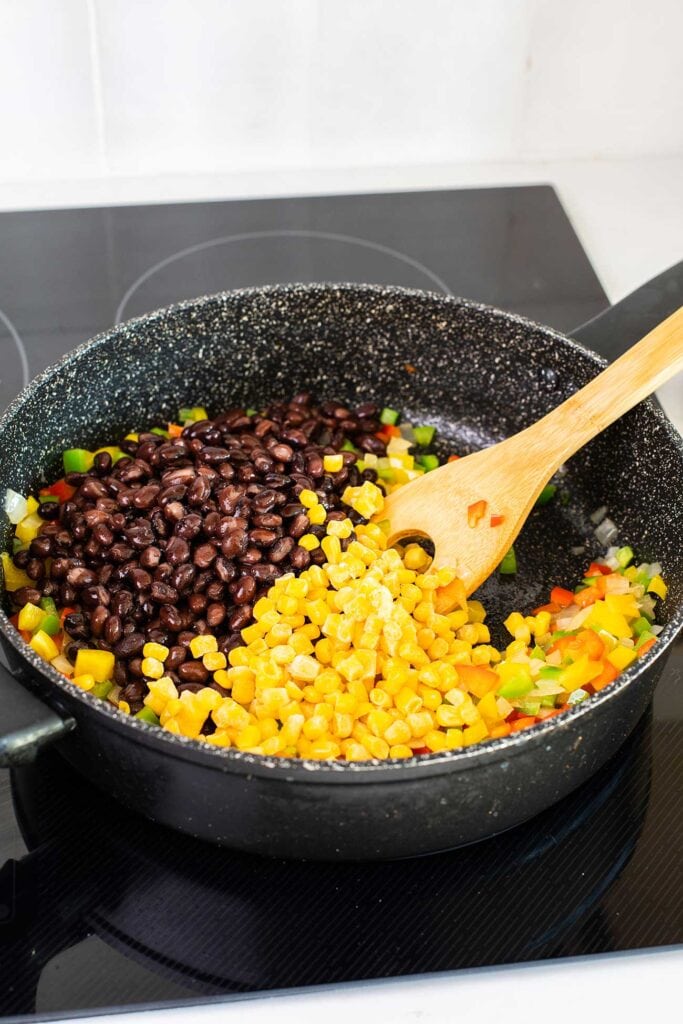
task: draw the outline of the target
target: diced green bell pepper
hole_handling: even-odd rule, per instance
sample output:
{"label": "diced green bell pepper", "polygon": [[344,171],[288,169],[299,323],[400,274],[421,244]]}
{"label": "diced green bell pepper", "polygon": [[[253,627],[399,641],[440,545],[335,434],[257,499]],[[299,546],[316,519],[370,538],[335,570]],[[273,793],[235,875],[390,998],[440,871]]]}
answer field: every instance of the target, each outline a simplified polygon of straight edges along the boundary
{"label": "diced green bell pepper", "polygon": [[134,717],[150,724],[158,726],[160,723],[160,719],[152,709],[148,707],[143,707],[140,711],[136,713]]}
{"label": "diced green bell pepper", "polygon": [[393,467],[389,467],[385,468],[378,468],[377,471],[378,478],[387,482],[388,483],[393,483],[395,480],[395,471]]}
{"label": "diced green bell pepper", "polygon": [[645,631],[649,631],[651,623],[646,617],[642,616],[635,620],[631,625],[632,630],[637,636],[641,636]]}
{"label": "diced green bell pepper", "polygon": [[562,671],[561,667],[551,666],[548,665],[541,668],[539,674],[539,678],[546,680],[553,681],[559,679]]}
{"label": "diced green bell pepper", "polygon": [[257,408],[251,407],[250,407],[245,410],[245,414],[250,417],[255,416],[258,412]]}
{"label": "diced green bell pepper", "polygon": [[380,422],[385,425],[394,425],[397,423],[399,416],[399,412],[388,407],[386,407],[381,410],[380,417]]}
{"label": "diced green bell pepper", "polygon": [[558,486],[553,484],[548,484],[542,490],[535,503],[536,506],[543,506],[549,503],[555,495]]}
{"label": "diced green bell pepper", "polygon": [[39,628],[50,636],[55,636],[61,631],[61,624],[59,616],[55,613],[50,612],[43,618],[39,626]]}
{"label": "diced green bell pepper", "polygon": [[77,472],[84,473],[90,469],[93,463],[93,455],[90,451],[82,449],[75,448],[73,449],[68,449],[63,452],[63,462],[65,473]]}
{"label": "diced green bell pepper", "polygon": [[566,636],[573,635],[571,631],[567,630],[557,630],[550,635],[551,642]]}
{"label": "diced green bell pepper", "polygon": [[105,699],[113,687],[113,682],[106,680],[108,681],[98,682],[95,684],[90,692],[95,696],[99,698]]}
{"label": "diced green bell pepper", "polygon": [[616,557],[619,564],[620,568],[624,569],[628,567],[634,557],[634,553],[630,546],[625,546],[616,551]]}
{"label": "diced green bell pepper", "polygon": [[497,690],[497,695],[509,700],[522,698],[534,688],[534,681],[528,678],[520,677],[520,678],[508,680]]}
{"label": "diced green bell pepper", "polygon": [[431,471],[439,467],[439,460],[437,456],[433,454],[426,454],[416,457],[416,463],[427,472]]}
{"label": "diced green bell pepper", "polygon": [[356,453],[359,451],[357,447],[353,445],[351,441],[346,438],[341,446],[341,451],[347,451]]}
{"label": "diced green bell pepper", "polygon": [[545,661],[545,653],[543,649],[539,646],[535,646],[530,654],[530,658],[538,660]]}
{"label": "diced green bell pepper", "polygon": [[500,574],[509,575],[517,573],[517,561],[514,547],[511,547],[504,557],[499,566],[499,570]]}
{"label": "diced green bell pepper", "polygon": [[167,430],[159,427],[153,427],[150,432],[162,437],[169,438],[169,434]]}
{"label": "diced green bell pepper", "polygon": [[540,698],[540,705],[543,707],[554,707],[556,704],[556,694],[549,694]]}
{"label": "diced green bell pepper", "polygon": [[58,614],[56,604],[53,598],[48,596],[42,596],[39,603],[42,609],[49,614]]}
{"label": "diced green bell pepper", "polygon": [[423,425],[414,427],[413,430],[415,441],[418,445],[425,447],[432,443],[436,430],[435,426]]}
{"label": "diced green bell pepper", "polygon": [[649,631],[644,631],[640,634],[635,646],[636,650],[637,650],[647,642],[652,639],[655,639],[655,634]]}

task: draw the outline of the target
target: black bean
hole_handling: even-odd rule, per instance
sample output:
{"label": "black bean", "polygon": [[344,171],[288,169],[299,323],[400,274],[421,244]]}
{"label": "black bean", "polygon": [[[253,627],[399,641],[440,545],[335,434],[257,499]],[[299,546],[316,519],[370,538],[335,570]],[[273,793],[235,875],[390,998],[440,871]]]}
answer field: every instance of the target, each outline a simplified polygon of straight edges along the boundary
{"label": "black bean", "polygon": [[256,583],[252,577],[244,575],[229,585],[229,590],[235,604],[238,605],[243,605],[249,602],[253,599],[256,589]]}
{"label": "black bean", "polygon": [[91,633],[94,637],[99,638],[103,636],[104,624],[109,616],[108,609],[100,604],[90,613],[89,622]]}
{"label": "black bean", "polygon": [[277,540],[270,549],[268,556],[271,562],[277,564],[283,561],[289,554],[295,546],[295,540],[291,537],[284,537]]}
{"label": "black bean", "polygon": [[176,604],[179,599],[179,593],[174,587],[162,582],[155,581],[151,583],[150,594],[152,600],[156,603],[164,605],[171,605]]}
{"label": "black bean", "polygon": [[173,632],[178,632],[182,627],[182,617],[177,608],[171,605],[162,605],[159,611],[159,617],[162,625]]}
{"label": "black bean", "polygon": [[196,575],[196,570],[194,566],[186,563],[175,568],[168,581],[181,593],[187,592],[194,580]]}
{"label": "black bean", "polygon": [[[175,530],[175,535],[185,540],[191,540],[199,534],[202,528],[202,519],[200,515],[196,513],[190,513],[176,523]],[[166,512],[170,506],[168,506]]]}
{"label": "black bean", "polygon": [[250,531],[248,536],[251,543],[260,547],[270,547],[278,539],[278,535],[274,530],[262,529],[257,528]]}
{"label": "black bean", "polygon": [[104,624],[104,637],[112,647],[117,644],[122,637],[123,633],[123,629],[121,620],[119,616],[110,614],[107,618]]}
{"label": "black bean", "polygon": [[224,604],[218,602],[214,602],[209,604],[206,610],[206,619],[208,626],[212,629],[217,628],[225,619],[227,611]]}
{"label": "black bean", "polygon": [[178,675],[183,682],[204,685],[209,677],[209,672],[205,667],[201,661],[191,660],[186,660],[179,665],[177,671]]}
{"label": "black bean", "polygon": [[215,559],[217,555],[216,547],[209,543],[205,543],[196,547],[193,554],[193,562],[198,568],[203,569],[207,568]]}
{"label": "black bean", "polygon": [[245,604],[240,607],[236,608],[231,614],[228,620],[229,627],[233,632],[237,632],[249,625],[252,617],[253,611],[251,604]]}
{"label": "black bean", "polygon": [[311,559],[310,553],[304,548],[300,546],[296,546],[292,551],[290,555],[290,561],[293,569],[300,572],[306,569],[310,565]]}
{"label": "black bean", "polygon": [[155,569],[159,564],[161,560],[161,552],[160,548],[154,545],[150,545],[141,552],[140,557],[140,565],[146,569]]}
{"label": "black bean", "polygon": [[59,505],[57,502],[45,501],[40,503],[38,509],[38,514],[45,520],[51,521],[57,519],[59,515]]}
{"label": "black bean", "polygon": [[80,588],[97,584],[97,577],[95,573],[84,567],[75,567],[67,570],[66,575],[67,583],[74,587]]}
{"label": "black bean", "polygon": [[298,539],[306,533],[310,525],[310,521],[305,513],[300,513],[293,518],[288,527],[288,534],[295,539]]}
{"label": "black bean", "polygon": [[117,657],[128,659],[141,653],[145,642],[145,637],[140,632],[134,632],[123,637],[114,647],[114,652]]}

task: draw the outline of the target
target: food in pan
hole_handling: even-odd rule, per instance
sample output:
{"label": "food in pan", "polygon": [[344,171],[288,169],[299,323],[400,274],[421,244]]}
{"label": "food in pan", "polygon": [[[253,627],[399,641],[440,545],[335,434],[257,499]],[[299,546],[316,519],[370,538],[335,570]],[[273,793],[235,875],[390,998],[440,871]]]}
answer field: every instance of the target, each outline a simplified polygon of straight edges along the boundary
{"label": "food in pan", "polygon": [[[667,596],[659,565],[634,565],[631,548],[609,548],[605,557],[592,563],[574,591],[555,585],[547,604],[527,615],[512,611],[504,624],[513,638],[502,652],[491,645],[485,610],[477,600],[466,601],[453,568],[432,566],[426,549],[415,543],[388,550],[381,513],[385,493],[438,466],[433,427],[404,424],[395,410],[367,405],[351,410],[337,401],[315,405],[307,393],[261,411],[236,409],[210,420],[202,407],[181,409],[178,423],[125,437],[117,447],[63,452],[65,476],[29,499],[9,491],[5,508],[15,526],[15,553],[2,555],[5,583],[16,609],[12,621],[32,648],[75,684],[149,724],[212,744],[265,755],[329,759],[405,758],[485,742],[532,726],[599,692],[656,642],[655,599]],[[449,587],[458,604],[450,614],[438,614],[433,601],[439,587]],[[509,575],[516,571],[516,554],[511,549],[498,570]],[[541,505],[557,498],[554,484],[539,498]]]}

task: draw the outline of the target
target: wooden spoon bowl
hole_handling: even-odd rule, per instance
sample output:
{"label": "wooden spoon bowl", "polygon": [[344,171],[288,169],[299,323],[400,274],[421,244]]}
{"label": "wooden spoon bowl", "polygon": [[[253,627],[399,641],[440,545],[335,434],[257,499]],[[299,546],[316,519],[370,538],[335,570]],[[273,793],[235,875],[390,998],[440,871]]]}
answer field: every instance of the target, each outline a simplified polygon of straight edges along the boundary
{"label": "wooden spoon bowl", "polygon": [[682,306],[574,395],[531,426],[498,444],[446,464],[389,494],[381,517],[390,521],[389,545],[413,536],[429,536],[435,545],[434,564],[455,568],[463,585],[441,590],[438,602],[439,611],[447,611],[468,596],[496,569],[518,535],[544,486],[561,465],[584,445],[683,368],[683,310]]}

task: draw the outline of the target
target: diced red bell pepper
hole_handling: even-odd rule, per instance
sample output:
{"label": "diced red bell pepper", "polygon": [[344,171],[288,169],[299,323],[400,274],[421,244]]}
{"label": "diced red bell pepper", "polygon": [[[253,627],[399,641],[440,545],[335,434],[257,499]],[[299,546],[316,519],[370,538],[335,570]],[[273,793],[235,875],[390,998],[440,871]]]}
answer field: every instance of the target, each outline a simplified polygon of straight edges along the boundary
{"label": "diced red bell pepper", "polygon": [[654,637],[642,644],[638,649],[638,656],[640,657],[649,651],[656,641]]}
{"label": "diced red bell pepper", "polygon": [[550,594],[550,602],[562,608],[567,607],[574,603],[575,597],[574,593],[564,588],[555,585]]}
{"label": "diced red bell pepper", "polygon": [[457,665],[456,668],[459,682],[464,683],[467,689],[479,699],[485,696],[486,694],[500,686],[500,678],[497,673],[483,666]]}
{"label": "diced red bell pepper", "polygon": [[69,485],[63,478],[48,487],[42,489],[40,494],[48,494],[57,497],[61,504],[71,499],[76,489]]}
{"label": "diced red bell pepper", "polygon": [[614,571],[609,567],[598,563],[592,562],[585,574],[586,578],[602,575],[609,575]]}
{"label": "diced red bell pepper", "polygon": [[512,732],[520,731],[536,724],[536,720],[535,716],[522,716],[513,721],[510,722]]}
{"label": "diced red bell pepper", "polygon": [[603,664],[603,669],[602,673],[591,681],[590,685],[596,693],[601,690],[616,678],[618,674],[617,669],[609,661],[605,660]]}
{"label": "diced red bell pepper", "polygon": [[536,608],[532,611],[532,615],[537,615],[542,612],[546,611],[550,613],[550,614],[554,614],[560,611],[560,606],[552,602],[547,604],[540,606]]}
{"label": "diced red bell pepper", "polygon": [[490,525],[492,528],[500,526],[504,521],[505,517],[502,515],[492,515],[490,518]]}
{"label": "diced red bell pepper", "polygon": [[597,586],[593,585],[584,589],[573,595],[574,601],[578,607],[583,608],[601,599],[604,595],[604,589],[602,592]]}
{"label": "diced red bell pepper", "polygon": [[486,512],[487,506],[487,502],[484,500],[479,500],[468,506],[467,513],[467,517],[468,525],[472,528],[476,526],[478,522],[482,519]]}
{"label": "diced red bell pepper", "polygon": [[448,457],[447,462],[453,462],[458,460],[462,457],[456,454],[452,454]]}

